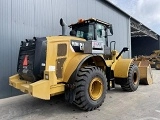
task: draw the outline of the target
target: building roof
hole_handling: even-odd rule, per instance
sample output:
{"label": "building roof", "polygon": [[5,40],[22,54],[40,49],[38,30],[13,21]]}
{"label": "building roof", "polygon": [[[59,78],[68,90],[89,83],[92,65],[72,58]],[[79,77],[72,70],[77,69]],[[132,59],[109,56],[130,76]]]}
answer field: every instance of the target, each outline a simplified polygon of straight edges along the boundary
{"label": "building roof", "polygon": [[139,21],[137,20],[133,17],[127,13],[125,12],[121,9],[109,1],[107,0],[99,0],[102,2],[107,4],[111,6],[115,9],[122,13],[124,15],[130,18],[131,24],[131,37],[138,37],[149,36],[157,40],[158,40],[158,36],[160,36],[155,32],[149,28]]}

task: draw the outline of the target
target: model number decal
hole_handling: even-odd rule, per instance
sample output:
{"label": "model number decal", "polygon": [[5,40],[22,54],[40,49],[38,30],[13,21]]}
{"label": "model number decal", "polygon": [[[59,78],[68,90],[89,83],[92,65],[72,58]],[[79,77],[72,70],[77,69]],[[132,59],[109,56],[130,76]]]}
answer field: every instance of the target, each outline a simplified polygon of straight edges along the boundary
{"label": "model number decal", "polygon": [[73,41],[71,42],[72,46],[79,46],[81,44],[79,42],[75,42]]}

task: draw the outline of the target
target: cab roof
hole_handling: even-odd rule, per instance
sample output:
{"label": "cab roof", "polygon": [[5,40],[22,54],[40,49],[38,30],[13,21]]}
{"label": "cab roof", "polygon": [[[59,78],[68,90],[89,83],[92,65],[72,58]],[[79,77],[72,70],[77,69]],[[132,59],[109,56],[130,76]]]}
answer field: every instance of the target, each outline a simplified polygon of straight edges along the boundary
{"label": "cab roof", "polygon": [[111,24],[110,24],[101,20],[93,18],[89,18],[89,19],[84,20],[86,19],[79,19],[77,23],[69,25],[70,28],[72,28],[72,26],[75,26],[86,23],[94,22],[102,24],[108,27],[111,27],[113,25]]}

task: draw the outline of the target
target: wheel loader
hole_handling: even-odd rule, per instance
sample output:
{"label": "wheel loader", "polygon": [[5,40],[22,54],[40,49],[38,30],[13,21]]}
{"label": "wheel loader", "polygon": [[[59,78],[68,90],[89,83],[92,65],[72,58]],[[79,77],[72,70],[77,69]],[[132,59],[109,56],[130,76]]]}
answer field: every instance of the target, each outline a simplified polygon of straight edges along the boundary
{"label": "wheel loader", "polygon": [[[113,35],[112,25],[108,23],[94,18],[91,18],[86,20],[80,19],[77,23],[69,25],[71,29],[69,37],[65,33],[66,25],[62,18],[60,21],[62,28],[62,35],[57,36],[45,37],[40,37],[42,38],[35,37],[32,39],[26,39],[25,41],[21,41],[21,45],[20,47],[17,68],[17,73],[9,78],[9,84],[15,88],[34,97],[46,100],[49,100],[51,96],[54,96],[60,94],[64,94],[65,100],[69,102],[74,104],[81,109],[87,111],[91,111],[96,109],[101,106],[104,101],[106,94],[108,89],[114,88],[116,84],[120,85],[124,91],[132,92],[137,90],[139,83],[140,79],[140,75],[139,70],[137,66],[132,59],[122,59],[122,53],[129,50],[127,47],[124,47],[121,52],[118,53],[115,49],[115,41],[108,43],[108,36]],[[113,48],[110,46],[114,46]]]}
{"label": "wheel loader", "polygon": [[160,50],[155,50],[148,56],[140,55],[134,59],[137,61],[144,61],[148,62],[151,66],[151,67],[157,69],[155,70],[160,70]]}

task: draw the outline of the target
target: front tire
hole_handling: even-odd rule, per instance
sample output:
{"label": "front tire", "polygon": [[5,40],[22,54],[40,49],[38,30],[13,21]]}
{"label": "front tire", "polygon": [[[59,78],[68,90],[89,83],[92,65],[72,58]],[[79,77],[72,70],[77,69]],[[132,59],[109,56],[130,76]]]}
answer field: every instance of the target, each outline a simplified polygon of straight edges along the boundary
{"label": "front tire", "polygon": [[80,108],[81,109],[87,111],[91,111],[101,106],[104,101],[106,95],[107,85],[107,81],[106,77],[104,73],[100,68],[93,66],[89,67],[84,67],[79,70],[77,75],[75,83],[76,87],[76,91],[75,89],[76,94],[74,104]]}
{"label": "front tire", "polygon": [[139,70],[137,66],[138,65],[132,64],[131,63],[128,73],[128,77],[125,84],[121,85],[121,87],[124,91],[128,91],[131,92],[136,91],[139,85],[140,77]]}

